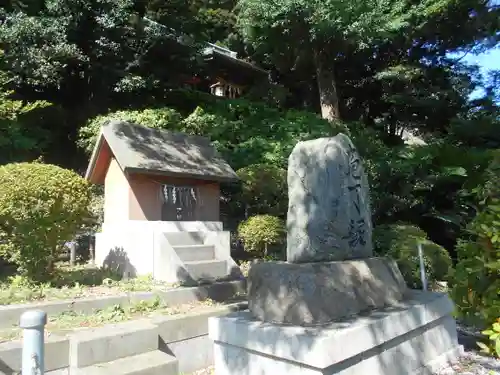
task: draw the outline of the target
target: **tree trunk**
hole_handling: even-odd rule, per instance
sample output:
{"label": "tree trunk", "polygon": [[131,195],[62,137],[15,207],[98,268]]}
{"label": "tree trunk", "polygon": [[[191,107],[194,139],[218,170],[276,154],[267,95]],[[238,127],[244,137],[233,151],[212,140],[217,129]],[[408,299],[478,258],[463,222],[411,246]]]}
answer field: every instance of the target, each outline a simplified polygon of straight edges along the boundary
{"label": "tree trunk", "polygon": [[339,102],[335,77],[333,58],[328,58],[328,56],[320,51],[315,51],[315,61],[317,81],[320,99],[321,113],[323,118],[331,122],[340,119]]}

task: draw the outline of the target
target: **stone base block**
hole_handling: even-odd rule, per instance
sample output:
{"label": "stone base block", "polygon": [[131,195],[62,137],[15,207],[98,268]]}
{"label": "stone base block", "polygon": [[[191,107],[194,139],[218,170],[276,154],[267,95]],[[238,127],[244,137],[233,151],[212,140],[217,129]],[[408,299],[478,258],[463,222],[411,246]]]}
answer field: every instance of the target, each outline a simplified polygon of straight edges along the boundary
{"label": "stone base block", "polygon": [[[215,375],[334,375],[428,375],[447,363],[456,359],[462,352],[457,340],[456,324],[452,316],[453,305],[447,295],[438,293],[411,291],[409,298],[396,306],[321,327],[284,326],[256,321],[248,311],[239,312],[220,317],[214,317],[209,319],[209,334],[214,343]],[[337,303],[334,299],[329,303]]]}
{"label": "stone base block", "polygon": [[283,262],[268,262],[255,264],[250,270],[248,278],[248,291],[249,309],[253,316],[262,321],[273,323],[309,326],[325,324],[372,309],[390,306],[404,299],[408,289],[404,280],[395,262],[387,258],[368,258],[357,260],[296,264]]}

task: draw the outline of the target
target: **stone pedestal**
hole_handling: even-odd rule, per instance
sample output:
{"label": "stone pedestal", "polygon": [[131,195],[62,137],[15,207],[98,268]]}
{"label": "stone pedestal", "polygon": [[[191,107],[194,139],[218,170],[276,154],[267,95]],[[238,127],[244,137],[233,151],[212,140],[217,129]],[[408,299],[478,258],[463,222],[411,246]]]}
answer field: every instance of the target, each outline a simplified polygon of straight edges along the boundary
{"label": "stone pedestal", "polygon": [[253,316],[262,321],[281,324],[290,324],[302,326],[311,326],[325,324],[366,311],[392,305],[402,300],[406,295],[408,288],[395,262],[387,258],[369,258],[359,260],[295,264],[283,262],[272,262],[258,263],[251,268],[248,279],[248,291],[249,309]]}
{"label": "stone pedestal", "polygon": [[394,306],[316,328],[274,324],[258,321],[247,311],[209,319],[209,334],[214,343],[215,375],[222,375],[411,375],[430,374],[444,364],[454,359],[462,352],[457,342],[456,324],[452,316],[453,304],[445,294],[417,291],[412,291],[407,299]]}

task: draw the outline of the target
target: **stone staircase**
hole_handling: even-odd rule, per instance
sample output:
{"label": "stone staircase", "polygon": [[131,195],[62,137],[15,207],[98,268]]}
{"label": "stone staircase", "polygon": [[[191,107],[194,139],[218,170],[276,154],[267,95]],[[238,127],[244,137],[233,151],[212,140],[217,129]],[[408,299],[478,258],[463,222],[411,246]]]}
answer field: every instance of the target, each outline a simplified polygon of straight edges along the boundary
{"label": "stone staircase", "polygon": [[80,369],[75,373],[82,375],[108,375],[112,374],[129,375],[178,375],[178,362],[176,358],[170,355],[157,350],[129,357],[123,358],[108,362],[87,367],[88,368]]}
{"label": "stone staircase", "polygon": [[[45,375],[176,375],[191,374],[213,364],[213,345],[208,336],[208,319],[215,316],[225,315],[231,312],[247,309],[247,302],[238,302],[222,306],[217,306],[199,311],[191,311],[187,314],[171,315],[155,314],[151,317],[106,325],[102,327],[76,329],[67,336],[48,335],[45,344]],[[23,345],[22,340],[0,343],[0,375],[20,374]]]}
{"label": "stone staircase", "polygon": [[68,370],[70,375],[107,375],[111,374],[130,375],[179,375],[179,363],[175,357],[158,349],[158,327],[146,321],[132,321],[116,326],[116,332],[112,329],[105,330],[83,331],[73,338],[70,344],[70,365]]}
{"label": "stone staircase", "polygon": [[168,238],[169,242],[180,259],[183,263],[190,277],[194,281],[213,281],[227,276],[227,264],[225,260],[218,260],[215,256],[215,249],[213,245],[203,245],[203,233],[197,232],[176,232],[174,233],[169,233]]}

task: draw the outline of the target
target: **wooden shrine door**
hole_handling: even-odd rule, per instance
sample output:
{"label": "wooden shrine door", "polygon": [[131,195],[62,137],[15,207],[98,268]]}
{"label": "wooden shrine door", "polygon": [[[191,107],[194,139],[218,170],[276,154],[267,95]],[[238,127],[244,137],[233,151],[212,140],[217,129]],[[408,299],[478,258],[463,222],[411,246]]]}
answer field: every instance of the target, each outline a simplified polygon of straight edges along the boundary
{"label": "wooden shrine door", "polygon": [[162,201],[162,210],[161,221],[197,221],[197,209],[199,202],[199,193],[197,187],[189,186],[161,185]]}

